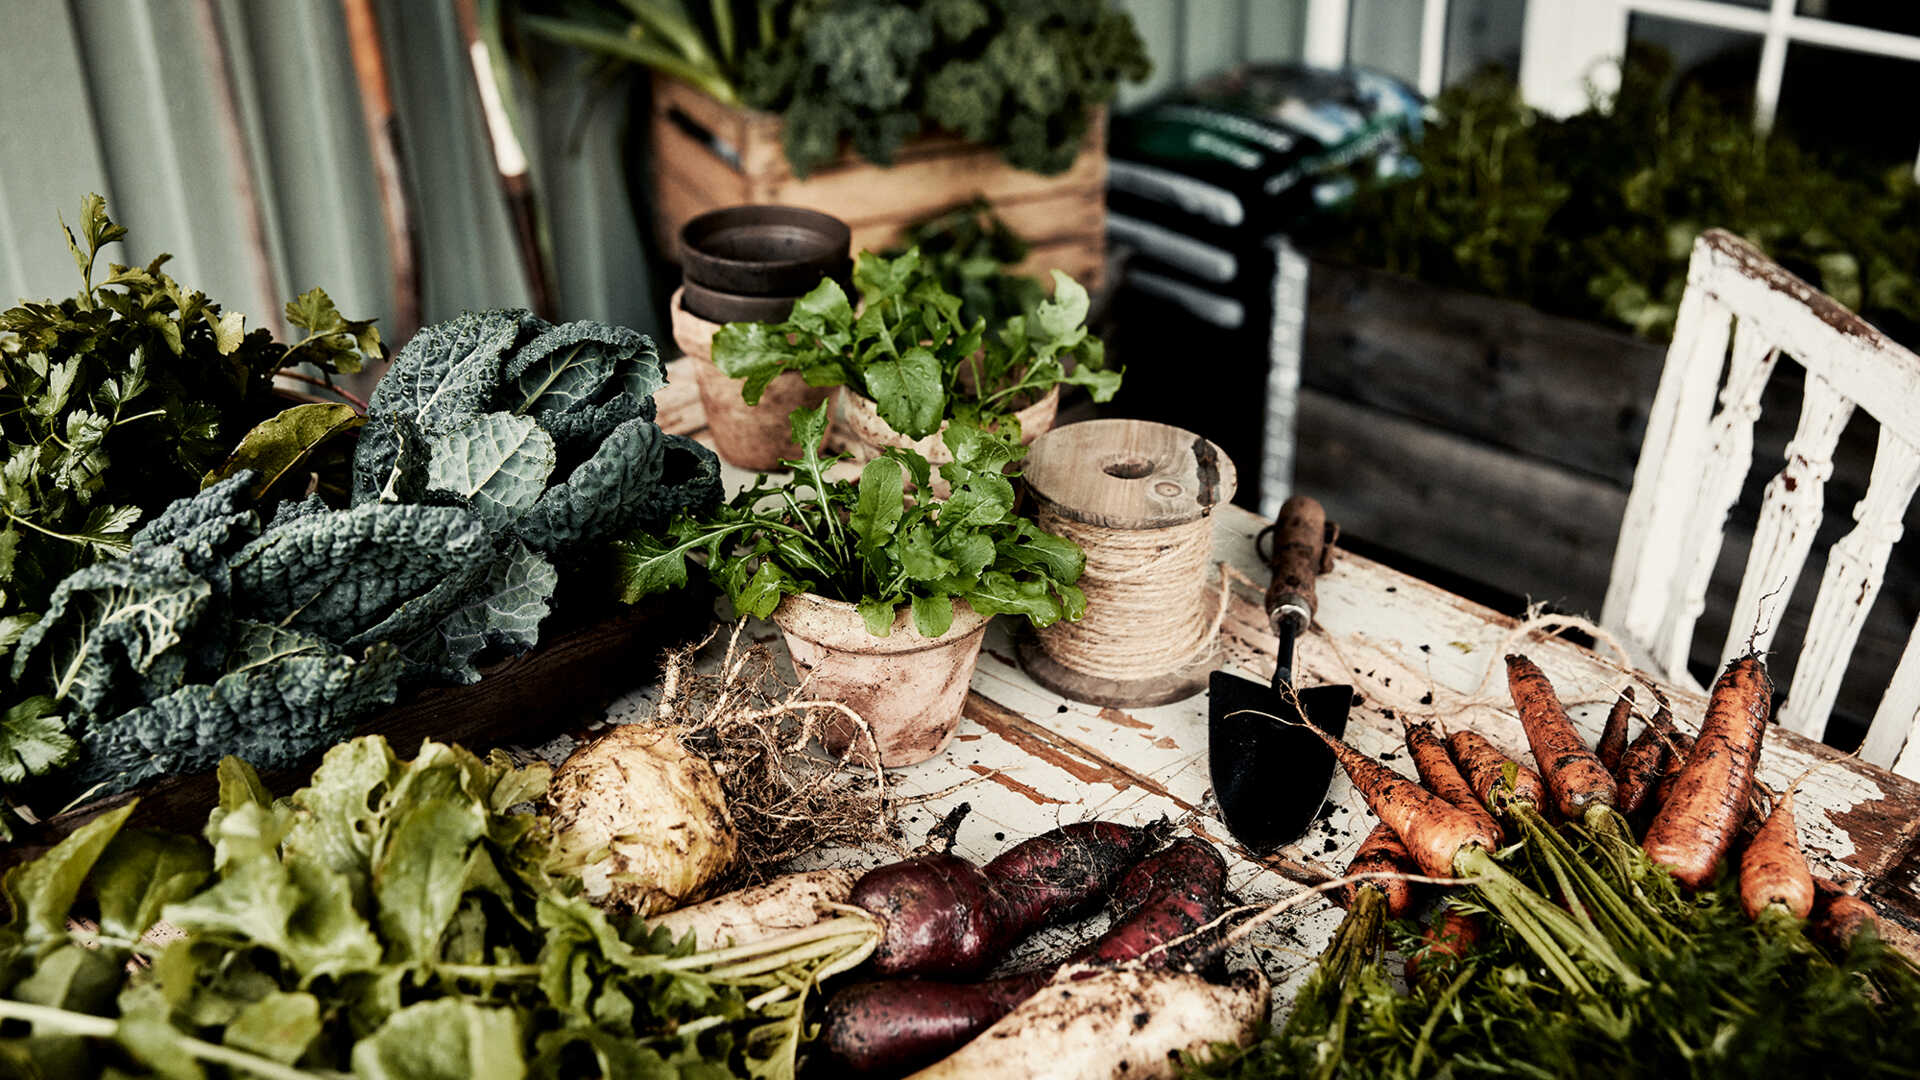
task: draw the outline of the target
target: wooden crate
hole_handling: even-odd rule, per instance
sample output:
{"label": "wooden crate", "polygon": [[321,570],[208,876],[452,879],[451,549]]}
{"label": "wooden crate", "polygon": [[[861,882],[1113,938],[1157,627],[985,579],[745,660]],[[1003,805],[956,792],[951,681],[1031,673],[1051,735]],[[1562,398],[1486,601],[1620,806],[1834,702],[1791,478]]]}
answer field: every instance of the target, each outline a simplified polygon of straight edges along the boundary
{"label": "wooden crate", "polygon": [[1107,167],[1104,110],[1096,113],[1083,150],[1067,172],[1046,176],[1013,168],[995,150],[948,135],[924,135],[903,146],[893,166],[881,168],[851,154],[800,179],[792,174],[781,145],[781,119],[778,115],[725,105],[679,80],[656,74],[653,85],[651,160],[657,241],[670,259],[677,256],[677,233],[686,220],[711,209],[746,203],[788,204],[820,210],[845,220],[852,229],[854,251],[879,250],[896,242],[907,225],[984,195],[998,215],[1033,247],[1018,272],[1043,276],[1048,269],[1059,268],[1093,291],[1104,272],[1106,214],[1104,192]]}

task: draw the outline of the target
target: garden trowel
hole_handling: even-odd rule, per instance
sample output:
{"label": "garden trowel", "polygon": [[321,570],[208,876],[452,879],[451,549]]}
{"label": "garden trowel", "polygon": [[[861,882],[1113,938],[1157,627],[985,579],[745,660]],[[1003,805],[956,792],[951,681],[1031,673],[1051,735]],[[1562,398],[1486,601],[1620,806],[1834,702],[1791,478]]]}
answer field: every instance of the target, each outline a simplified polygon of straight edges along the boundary
{"label": "garden trowel", "polygon": [[1268,559],[1273,575],[1263,606],[1278,639],[1275,670],[1268,685],[1222,671],[1212,672],[1209,688],[1209,751],[1211,779],[1223,820],[1234,837],[1249,850],[1265,853],[1300,837],[1321,811],[1337,765],[1328,746],[1298,723],[1311,723],[1338,739],[1344,732],[1353,693],[1347,685],[1302,688],[1295,684],[1295,644],[1310,627],[1316,608],[1315,576],[1331,567],[1332,539],[1338,532],[1328,526],[1322,506],[1310,497],[1295,495],[1283,504],[1276,523],[1266,531],[1272,538]]}

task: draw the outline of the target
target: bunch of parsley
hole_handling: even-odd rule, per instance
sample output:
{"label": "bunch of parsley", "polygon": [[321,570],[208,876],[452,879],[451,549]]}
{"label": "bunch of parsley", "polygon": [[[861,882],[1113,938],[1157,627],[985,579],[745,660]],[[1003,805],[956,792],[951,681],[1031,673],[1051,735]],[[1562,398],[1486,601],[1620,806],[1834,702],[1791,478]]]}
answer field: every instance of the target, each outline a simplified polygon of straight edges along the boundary
{"label": "bunch of parsley", "polygon": [[1010,440],[969,424],[953,424],[942,435],[955,460],[938,468],[952,492],[945,501],[909,496],[908,481],[922,494],[930,488],[932,470],[923,456],[895,448],[865,466],[857,483],[826,478],[836,459],[819,454],[830,403],[791,414],[793,438],[804,450],[789,479],[749,487],[713,513],[680,515],[663,535],[637,534],[618,545],[619,587],[626,602],[685,585],[689,557],[704,554],[708,575],[730,596],[739,614],[767,618],[785,596],[808,592],[857,605],[871,634],[886,637],[901,605],[909,605],[917,632],[935,638],[951,626],[954,602],[965,602],[981,614],[1022,614],[1038,627],[1081,617],[1087,601],[1075,584],[1084,566],[1084,555],[1074,542],[1051,534],[1014,512],[1015,492],[1004,470],[1025,451]]}
{"label": "bunch of parsley", "polygon": [[272,377],[283,368],[308,365],[329,373],[358,372],[364,358],[381,357],[380,336],[370,321],[344,320],[324,292],[315,288],[286,305],[286,320],[304,334],[294,344],[277,343],[268,329],[246,330],[244,314],[228,311],[162,272],[166,254],[139,268],[110,263],[96,281],[101,248],[126,236],[125,228],[111,221],[102,197],[89,194],[82,204],[79,235],[62,225],[83,285],[78,295],[58,301],[26,302],[0,314],[0,440],[4,440],[5,464],[0,470],[0,654],[4,654],[39,617],[57,583],[77,569],[125,553],[136,525],[176,499],[198,490],[203,475],[223,462],[240,435],[281,407],[271,394]]}

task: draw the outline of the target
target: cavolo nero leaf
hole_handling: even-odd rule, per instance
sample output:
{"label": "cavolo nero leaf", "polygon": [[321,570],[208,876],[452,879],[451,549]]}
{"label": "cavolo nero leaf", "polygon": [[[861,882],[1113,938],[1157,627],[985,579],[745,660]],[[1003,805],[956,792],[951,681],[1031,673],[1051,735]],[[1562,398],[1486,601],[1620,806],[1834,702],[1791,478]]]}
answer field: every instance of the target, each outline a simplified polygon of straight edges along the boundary
{"label": "cavolo nero leaf", "polygon": [[654,419],[653,394],[666,384],[665,371],[651,338],[627,328],[582,321],[549,327],[519,349],[506,362],[499,406],[518,415],[532,415],[564,447],[603,439],[627,419]]}
{"label": "cavolo nero leaf", "polygon": [[400,418],[426,434],[448,430],[490,411],[500,386],[503,362],[510,351],[545,325],[524,310],[465,314],[420,330],[399,353],[369,399],[368,422],[357,445],[354,468],[354,500],[356,504],[380,498],[391,484],[400,456],[402,433],[393,418]]}
{"label": "cavolo nero leaf", "polygon": [[442,582],[483,571],[493,553],[493,540],[483,521],[463,508],[370,503],[337,513],[302,517],[255,540],[231,559],[234,603],[253,617],[337,641],[348,641]]}
{"label": "cavolo nero leaf", "polygon": [[410,651],[410,657],[456,683],[473,683],[481,677],[472,660],[485,648],[496,645],[516,654],[537,644],[540,625],[549,612],[559,573],[547,559],[516,541],[508,544],[506,556],[496,560],[474,599],[442,620],[421,650]]}
{"label": "cavolo nero leaf", "polygon": [[189,650],[179,647],[210,609],[214,591],[207,581],[187,567],[177,549],[164,547],[138,552],[118,562],[97,564],[72,574],[56,589],[45,616],[22,636],[11,670],[16,684],[38,690],[80,712],[94,712],[121,695],[157,696],[179,685],[186,672]]}
{"label": "cavolo nero leaf", "polygon": [[349,735],[356,717],[394,700],[404,665],[391,645],[371,647],[363,657],[295,655],[225,675],[211,684],[190,684],[119,715],[93,721],[86,735],[88,755],[79,772],[82,782],[102,784],[109,794],[160,776],[208,770],[226,753],[233,753],[266,769],[288,768],[309,753]]}
{"label": "cavolo nero leaf", "polygon": [[489,529],[505,529],[531,508],[544,489],[557,460],[554,438],[532,417],[491,412],[449,431],[426,436],[428,497],[447,497],[471,509]]}
{"label": "cavolo nero leaf", "polygon": [[611,538],[644,523],[655,514],[656,497],[665,466],[666,437],[653,422],[636,419],[624,423],[603,441],[593,455],[576,467],[565,480],[546,489],[515,526],[514,533],[533,549],[552,553],[574,545]]}

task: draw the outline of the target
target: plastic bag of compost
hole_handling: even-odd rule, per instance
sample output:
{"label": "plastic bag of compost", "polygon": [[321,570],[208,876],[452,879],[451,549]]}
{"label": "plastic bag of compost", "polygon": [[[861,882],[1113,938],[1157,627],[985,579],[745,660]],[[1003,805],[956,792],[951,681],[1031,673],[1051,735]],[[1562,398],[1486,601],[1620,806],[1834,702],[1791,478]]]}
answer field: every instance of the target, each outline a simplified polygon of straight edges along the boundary
{"label": "plastic bag of compost", "polygon": [[1109,188],[1115,204],[1138,216],[1155,218],[1188,234],[1282,231],[1308,215],[1348,204],[1362,178],[1403,178],[1417,173],[1417,162],[1406,150],[1421,134],[1425,99],[1399,79],[1364,69],[1322,69],[1295,63],[1246,65],[1187,87],[1111,122]]}

